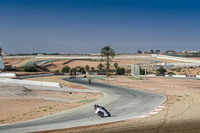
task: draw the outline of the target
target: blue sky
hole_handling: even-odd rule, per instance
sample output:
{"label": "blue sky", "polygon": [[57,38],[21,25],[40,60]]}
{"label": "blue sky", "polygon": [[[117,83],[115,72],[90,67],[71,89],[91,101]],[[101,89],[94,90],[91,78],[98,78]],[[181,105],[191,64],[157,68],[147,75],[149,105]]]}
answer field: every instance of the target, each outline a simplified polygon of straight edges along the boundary
{"label": "blue sky", "polygon": [[143,51],[150,51],[150,49],[159,49],[162,51],[174,49],[178,51],[191,50],[195,50],[200,51],[199,43],[200,41],[200,1],[196,0],[0,0],[0,45],[6,53],[22,53],[43,52],[52,53],[56,52],[69,54],[72,53],[99,53],[102,47],[109,45],[118,53],[130,53],[135,52],[139,49]]}

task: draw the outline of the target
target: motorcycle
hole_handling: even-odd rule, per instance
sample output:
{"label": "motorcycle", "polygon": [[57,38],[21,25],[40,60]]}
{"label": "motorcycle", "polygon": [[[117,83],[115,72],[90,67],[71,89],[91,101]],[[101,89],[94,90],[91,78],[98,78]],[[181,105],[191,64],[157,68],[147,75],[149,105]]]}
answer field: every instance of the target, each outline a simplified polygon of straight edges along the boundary
{"label": "motorcycle", "polygon": [[105,108],[98,105],[97,105],[93,108],[95,109],[95,113],[99,115],[98,116],[102,117],[102,118],[106,117],[110,117],[111,115],[111,113],[105,109]]}

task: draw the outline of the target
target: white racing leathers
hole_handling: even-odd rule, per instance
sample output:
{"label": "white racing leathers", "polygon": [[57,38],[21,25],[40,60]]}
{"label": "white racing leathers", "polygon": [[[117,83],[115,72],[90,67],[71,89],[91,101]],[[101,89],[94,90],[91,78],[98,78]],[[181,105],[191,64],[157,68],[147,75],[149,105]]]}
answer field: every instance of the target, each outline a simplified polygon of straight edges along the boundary
{"label": "white racing leathers", "polygon": [[108,112],[105,108],[97,107],[95,111],[96,114],[97,112],[98,116],[105,117],[110,117],[111,116],[110,112]]}

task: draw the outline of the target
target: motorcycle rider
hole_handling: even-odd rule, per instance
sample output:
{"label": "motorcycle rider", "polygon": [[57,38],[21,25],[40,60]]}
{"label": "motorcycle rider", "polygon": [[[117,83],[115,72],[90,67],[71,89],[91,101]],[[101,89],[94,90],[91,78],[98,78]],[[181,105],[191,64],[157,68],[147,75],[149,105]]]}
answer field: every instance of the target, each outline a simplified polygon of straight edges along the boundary
{"label": "motorcycle rider", "polygon": [[94,109],[97,110],[95,109],[99,107],[100,109],[100,106],[96,104],[94,104]]}
{"label": "motorcycle rider", "polygon": [[89,79],[88,83],[91,84],[91,79]]}
{"label": "motorcycle rider", "polygon": [[103,107],[96,104],[94,104],[94,110],[98,110],[96,109],[99,108],[105,111],[108,115],[109,116],[111,116],[110,112],[109,112]]}
{"label": "motorcycle rider", "polygon": [[107,113],[107,110],[103,107],[96,104],[94,104],[94,108],[96,111],[96,108],[100,108],[106,111]]}

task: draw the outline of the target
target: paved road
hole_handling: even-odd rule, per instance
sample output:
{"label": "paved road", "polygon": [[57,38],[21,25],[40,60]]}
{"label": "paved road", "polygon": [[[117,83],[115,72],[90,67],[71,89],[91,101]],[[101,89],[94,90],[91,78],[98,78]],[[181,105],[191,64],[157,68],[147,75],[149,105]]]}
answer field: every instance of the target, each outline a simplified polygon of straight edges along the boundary
{"label": "paved road", "polygon": [[75,78],[73,79],[64,79],[66,80],[77,83],[87,86],[92,89],[95,89],[104,93],[105,97],[95,103],[104,106],[107,110],[111,112],[112,117],[105,118],[101,118],[97,116],[94,112],[93,107],[94,102],[83,106],[60,113],[44,117],[26,122],[17,124],[0,126],[0,133],[21,133],[38,131],[58,129],[74,127],[88,125],[97,124],[116,121],[133,118],[146,114],[154,110],[167,99],[164,95],[150,93],[126,88],[117,86],[115,86],[93,82],[89,86],[87,79],[79,78]]}
{"label": "paved road", "polygon": [[53,62],[61,60],[62,59],[56,59],[58,60],[54,59],[50,59],[46,60],[41,60],[31,61],[21,66],[34,66],[32,65],[37,64],[39,66],[41,66],[51,62]]}

